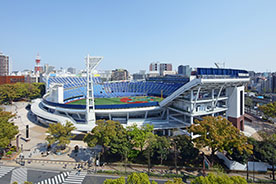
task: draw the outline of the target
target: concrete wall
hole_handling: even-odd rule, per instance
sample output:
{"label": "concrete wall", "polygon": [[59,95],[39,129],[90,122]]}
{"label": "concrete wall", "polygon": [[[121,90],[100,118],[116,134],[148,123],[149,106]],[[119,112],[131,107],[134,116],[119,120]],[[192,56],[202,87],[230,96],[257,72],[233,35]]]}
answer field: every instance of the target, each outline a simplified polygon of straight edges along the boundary
{"label": "concrete wall", "polygon": [[[226,93],[228,97],[227,103],[228,109],[226,113],[228,120],[232,122],[234,126],[241,130],[244,130],[244,103],[245,99],[244,92],[244,86],[239,86],[241,87],[231,87],[226,89]],[[242,101],[242,113],[241,110],[241,99]],[[243,93],[242,98],[241,95],[241,90]]]}

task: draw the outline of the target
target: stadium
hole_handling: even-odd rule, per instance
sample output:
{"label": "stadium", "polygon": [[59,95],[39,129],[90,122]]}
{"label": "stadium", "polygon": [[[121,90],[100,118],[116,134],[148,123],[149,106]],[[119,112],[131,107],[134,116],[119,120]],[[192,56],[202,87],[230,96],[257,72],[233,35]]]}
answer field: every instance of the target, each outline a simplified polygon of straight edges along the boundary
{"label": "stadium", "polygon": [[239,129],[243,130],[244,118],[244,86],[249,80],[248,72],[244,70],[217,68],[196,68],[190,77],[169,76],[149,78],[145,80],[133,81],[119,81],[103,82],[99,76],[95,77],[95,69],[103,57],[92,57],[88,56],[86,59],[87,68],[86,66],[87,75],[83,77],[72,76],[68,77],[56,76],[52,76],[48,77],[46,83],[48,90],[42,99],[37,99],[32,103],[31,110],[40,123],[47,124],[60,122],[64,124],[67,121],[72,122],[79,132],[84,132],[91,131],[96,121],[101,119],[119,121],[124,127],[136,124],[140,126],[147,124],[153,125],[156,133],[164,135],[171,135],[173,130],[181,133],[185,133],[185,129],[193,123],[195,119],[202,119],[203,116],[216,116],[220,115],[226,117]]}

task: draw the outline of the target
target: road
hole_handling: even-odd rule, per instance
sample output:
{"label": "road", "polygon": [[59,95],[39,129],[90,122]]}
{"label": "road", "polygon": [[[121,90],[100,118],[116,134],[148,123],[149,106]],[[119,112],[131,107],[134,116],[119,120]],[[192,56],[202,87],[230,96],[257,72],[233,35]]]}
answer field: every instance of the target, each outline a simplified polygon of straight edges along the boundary
{"label": "road", "polygon": [[[0,184],[7,184],[16,181],[20,184],[20,183],[24,183],[25,177],[26,179],[34,184],[40,182],[44,181],[44,184],[50,184],[48,183],[54,184],[61,183],[60,181],[67,183],[91,184],[100,184],[104,182],[104,180],[112,178],[112,179],[120,177],[121,176],[117,176],[98,174],[89,173],[88,175],[86,171],[81,171],[80,173],[77,171],[66,171],[60,172],[62,171],[49,170],[37,169],[22,167],[14,167],[0,166]],[[159,184],[163,184],[168,180],[161,179],[153,179]]]}

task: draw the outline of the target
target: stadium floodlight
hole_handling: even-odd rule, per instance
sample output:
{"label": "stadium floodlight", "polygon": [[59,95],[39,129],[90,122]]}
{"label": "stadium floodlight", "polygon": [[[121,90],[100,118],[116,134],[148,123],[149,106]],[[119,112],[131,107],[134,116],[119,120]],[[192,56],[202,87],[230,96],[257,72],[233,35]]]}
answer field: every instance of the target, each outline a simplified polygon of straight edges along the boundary
{"label": "stadium floodlight", "polygon": [[86,105],[86,120],[88,124],[91,124],[91,126],[94,126],[96,120],[95,113],[94,97],[93,82],[94,72],[96,68],[103,58],[104,57],[98,56],[90,56],[88,55],[85,59],[86,63],[87,77],[87,86]]}

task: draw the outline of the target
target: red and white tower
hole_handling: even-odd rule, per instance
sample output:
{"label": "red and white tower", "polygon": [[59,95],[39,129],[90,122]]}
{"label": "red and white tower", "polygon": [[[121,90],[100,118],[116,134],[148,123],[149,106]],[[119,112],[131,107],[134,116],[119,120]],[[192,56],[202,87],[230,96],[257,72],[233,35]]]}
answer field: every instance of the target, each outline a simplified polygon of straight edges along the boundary
{"label": "red and white tower", "polygon": [[36,58],[35,61],[36,62],[35,69],[35,73],[42,73],[43,72],[43,68],[40,64],[41,59],[40,58],[39,53],[38,53]]}

